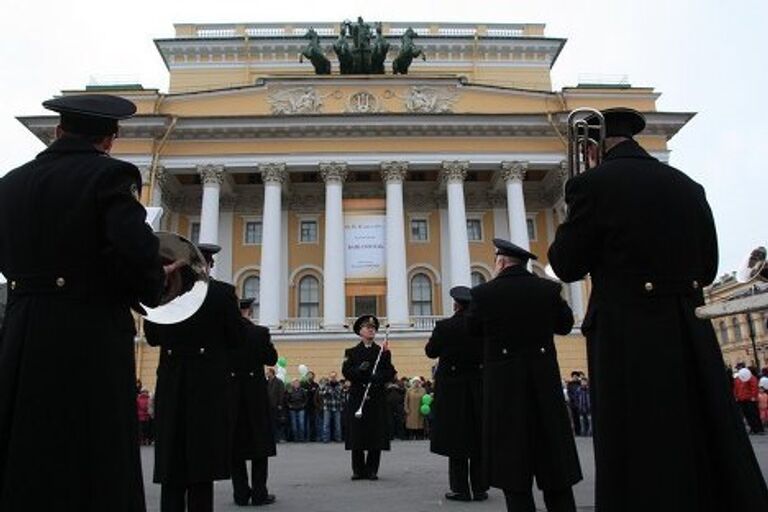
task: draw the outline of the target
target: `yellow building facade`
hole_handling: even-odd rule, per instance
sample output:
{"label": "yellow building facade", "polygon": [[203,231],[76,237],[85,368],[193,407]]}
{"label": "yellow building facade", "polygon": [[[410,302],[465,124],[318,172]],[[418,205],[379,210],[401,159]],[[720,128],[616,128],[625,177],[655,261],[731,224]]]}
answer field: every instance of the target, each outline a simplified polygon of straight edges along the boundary
{"label": "yellow building facade", "polygon": [[[171,75],[168,93],[135,85],[106,88],[137,103],[139,115],[124,122],[113,155],[139,165],[144,175],[143,201],[165,209],[159,228],[223,246],[214,269],[216,278],[233,283],[241,296],[257,297],[253,320],[269,327],[279,352],[289,360],[289,375],[296,376],[296,365],[305,364],[320,375],[339,369],[344,349],[356,341],[348,326],[358,314],[373,313],[389,322],[393,362],[402,376],[429,375],[432,363],[422,351],[436,320],[452,313],[449,289],[457,284],[472,285],[493,278],[493,237],[507,238],[539,255],[531,270],[543,276],[548,247],[564,214],[562,189],[566,175],[566,117],[572,108],[626,106],[644,112],[648,125],[638,141],[657,158],[668,161],[668,141],[694,114],[656,111],[658,91],[621,84],[590,83],[553,91],[550,72],[566,40],[545,36],[543,24],[507,24],[382,23],[382,34],[391,44],[385,75],[340,75],[331,45],[339,36],[338,23],[178,25],[175,37],[154,42]],[[408,26],[420,35],[415,41],[425,52],[426,60],[414,60],[407,75],[391,75],[391,61]],[[334,68],[330,75],[317,76],[309,62],[298,62],[308,28],[315,28]],[[557,340],[562,373],[586,369],[584,341],[578,330]],[[144,383],[153,386],[158,351],[138,342],[138,371]],[[39,138],[49,144],[57,120],[52,115],[19,118]],[[579,324],[584,312],[588,285],[582,282],[563,286]]]}
{"label": "yellow building facade", "polygon": [[[713,319],[712,323],[717,336],[725,364],[732,368],[740,363],[761,368],[768,368],[768,311],[759,311],[755,312],[724,316]],[[705,298],[708,304],[743,297],[749,294],[759,294],[768,293],[768,284],[760,282],[741,283],[736,279],[735,274],[731,273],[722,276],[711,285],[705,289]]]}

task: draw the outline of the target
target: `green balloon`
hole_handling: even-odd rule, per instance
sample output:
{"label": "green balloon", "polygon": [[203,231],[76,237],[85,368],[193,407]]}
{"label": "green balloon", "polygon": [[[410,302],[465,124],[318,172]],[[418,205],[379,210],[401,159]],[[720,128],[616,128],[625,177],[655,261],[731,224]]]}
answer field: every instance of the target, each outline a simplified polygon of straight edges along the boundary
{"label": "green balloon", "polygon": [[421,405],[420,410],[421,414],[426,416],[430,414],[431,410],[431,409],[430,405],[426,404],[422,404],[424,405]]}
{"label": "green balloon", "polygon": [[277,361],[277,365],[282,368],[285,368],[287,364],[287,359],[284,357],[279,357]]}
{"label": "green balloon", "polygon": [[433,399],[432,395],[428,394],[426,394],[422,396],[421,403],[425,405],[431,405],[433,401]]}

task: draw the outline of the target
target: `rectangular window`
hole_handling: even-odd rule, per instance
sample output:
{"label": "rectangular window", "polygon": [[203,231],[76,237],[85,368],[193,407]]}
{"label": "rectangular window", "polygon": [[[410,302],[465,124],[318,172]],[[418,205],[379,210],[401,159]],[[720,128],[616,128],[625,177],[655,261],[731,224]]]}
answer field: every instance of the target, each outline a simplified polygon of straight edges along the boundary
{"label": "rectangular window", "polygon": [[262,243],[262,221],[248,221],[245,225],[245,245],[257,245]]}
{"label": "rectangular window", "polygon": [[198,244],[200,237],[200,222],[192,222],[190,228],[190,241],[194,244]]}
{"label": "rectangular window", "polygon": [[300,242],[306,243],[311,242],[317,242],[318,235],[317,232],[317,221],[311,220],[303,220],[300,224]]}
{"label": "rectangular window", "polygon": [[426,219],[411,219],[411,241],[428,241],[428,225]]}
{"label": "rectangular window", "polygon": [[482,223],[480,219],[467,219],[467,235],[469,241],[482,241]]}
{"label": "rectangular window", "polygon": [[354,306],[355,316],[358,317],[364,315],[377,315],[376,308],[377,305],[376,296],[356,296],[354,299]]}
{"label": "rectangular window", "polygon": [[529,241],[534,241],[537,239],[536,232],[535,220],[532,218],[527,218],[526,220],[528,236]]}

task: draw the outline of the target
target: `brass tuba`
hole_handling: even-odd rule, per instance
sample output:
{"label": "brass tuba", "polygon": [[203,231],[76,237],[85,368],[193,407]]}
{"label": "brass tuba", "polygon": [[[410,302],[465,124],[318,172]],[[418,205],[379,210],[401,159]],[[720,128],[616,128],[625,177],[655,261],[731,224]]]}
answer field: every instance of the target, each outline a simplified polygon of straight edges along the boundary
{"label": "brass tuba", "polygon": [[[699,318],[708,319],[737,314],[749,313],[768,309],[768,293],[757,293],[756,287],[754,286],[745,292],[728,299],[701,306],[696,309],[696,314]],[[757,281],[768,282],[768,267],[766,263],[767,252],[765,247],[760,246],[751,251],[745,262],[736,273],[736,281],[745,284]]]}
{"label": "brass tuba", "polygon": [[[159,254],[163,265],[176,264],[178,268],[172,271],[166,278],[166,286],[163,292],[159,305],[155,307],[149,307],[142,304],[144,311],[142,315],[146,320],[158,324],[171,324],[180,322],[192,316],[201,306],[207,294],[209,279],[207,262],[195,244],[178,234],[160,231],[155,233],[159,240]],[[162,209],[151,206],[148,210],[148,221],[152,218],[158,219],[162,213]]]}
{"label": "brass tuba", "polygon": [[[600,164],[604,150],[604,143],[606,136],[606,126],[604,116],[599,110],[592,108],[580,108],[570,112],[567,119],[568,137],[568,177],[572,178],[592,167]],[[588,151],[590,147],[596,147],[596,162],[590,167]],[[595,129],[598,133],[595,138]]]}

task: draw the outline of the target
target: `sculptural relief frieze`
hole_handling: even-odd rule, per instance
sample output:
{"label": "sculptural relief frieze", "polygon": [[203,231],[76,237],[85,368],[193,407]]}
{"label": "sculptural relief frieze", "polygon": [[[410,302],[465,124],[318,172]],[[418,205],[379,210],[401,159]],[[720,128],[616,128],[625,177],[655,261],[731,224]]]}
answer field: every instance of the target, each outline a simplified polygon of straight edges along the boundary
{"label": "sculptural relief frieze", "polygon": [[405,107],[408,112],[415,113],[452,113],[454,105],[458,99],[458,94],[454,90],[447,88],[440,88],[425,86],[415,86],[410,88],[408,95],[405,98]]}
{"label": "sculptural relief frieze", "polygon": [[297,88],[279,89],[269,93],[267,99],[271,107],[271,111],[273,115],[282,115],[313,114],[322,112],[323,100],[314,87],[295,87]]}

